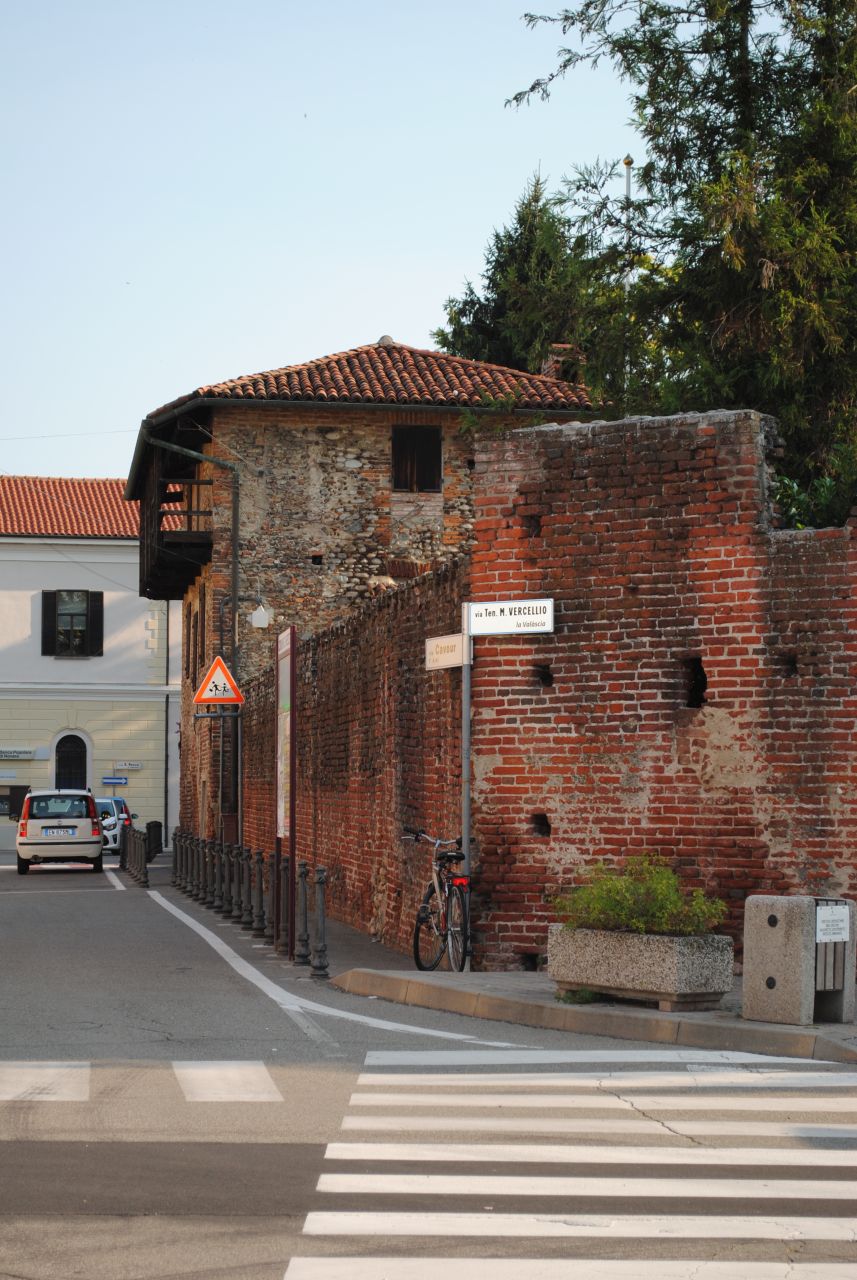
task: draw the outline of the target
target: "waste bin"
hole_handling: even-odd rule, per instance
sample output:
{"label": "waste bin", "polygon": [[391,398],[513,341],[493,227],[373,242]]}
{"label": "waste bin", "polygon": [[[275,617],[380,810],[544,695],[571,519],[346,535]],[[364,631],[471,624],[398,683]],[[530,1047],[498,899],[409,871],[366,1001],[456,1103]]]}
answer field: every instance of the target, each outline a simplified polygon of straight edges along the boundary
{"label": "waste bin", "polygon": [[745,1019],[806,1026],[816,1022],[852,1022],[855,1014],[855,940],[857,933],[857,903],[849,900],[798,895],[790,896],[754,895],[746,899],[744,923],[743,1015]]}

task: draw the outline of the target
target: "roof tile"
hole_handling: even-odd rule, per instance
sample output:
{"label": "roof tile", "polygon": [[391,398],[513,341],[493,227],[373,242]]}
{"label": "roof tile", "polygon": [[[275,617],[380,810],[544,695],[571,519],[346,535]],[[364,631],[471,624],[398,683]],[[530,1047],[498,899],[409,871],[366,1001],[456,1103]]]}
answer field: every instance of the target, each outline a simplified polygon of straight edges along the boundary
{"label": "roof tile", "polygon": [[59,537],[124,538],[137,540],[139,533],[139,503],[123,501],[124,479],[96,479],[60,478],[0,475],[0,537]]}
{"label": "roof tile", "polygon": [[371,402],[375,403],[483,407],[486,397],[497,400],[514,397],[515,406],[523,409],[586,410],[592,407],[587,387],[540,374],[533,374],[435,351],[424,350],[386,340],[299,364],[203,386],[148,415],[150,419],[198,399],[241,399],[352,403]]}

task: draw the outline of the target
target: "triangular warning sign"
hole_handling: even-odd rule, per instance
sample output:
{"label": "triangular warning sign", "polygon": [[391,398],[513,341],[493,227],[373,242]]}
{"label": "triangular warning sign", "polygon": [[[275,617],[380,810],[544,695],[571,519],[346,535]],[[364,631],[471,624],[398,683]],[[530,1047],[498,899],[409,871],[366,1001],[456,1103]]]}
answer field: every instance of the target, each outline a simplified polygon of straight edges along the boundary
{"label": "triangular warning sign", "polygon": [[234,679],[221,657],[216,656],[194,696],[193,703],[198,704],[243,704],[245,700]]}

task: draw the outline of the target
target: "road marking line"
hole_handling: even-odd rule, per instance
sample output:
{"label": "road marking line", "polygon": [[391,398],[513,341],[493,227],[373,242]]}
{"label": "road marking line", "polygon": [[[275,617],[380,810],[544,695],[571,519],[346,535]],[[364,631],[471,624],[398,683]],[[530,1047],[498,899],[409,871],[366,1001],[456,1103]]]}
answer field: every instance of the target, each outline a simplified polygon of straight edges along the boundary
{"label": "road marking line", "polygon": [[453,1066],[574,1064],[597,1063],[619,1064],[662,1063],[674,1065],[680,1063],[700,1063],[774,1065],[794,1066],[802,1062],[818,1069],[819,1060],[772,1056],[736,1051],[720,1051],[689,1049],[629,1050],[555,1050],[521,1049],[510,1047],[498,1052],[486,1052],[482,1050],[444,1050],[404,1051],[370,1050],[366,1055],[365,1066]]}
{"label": "road marking line", "polygon": [[[473,1132],[543,1134],[664,1134],[664,1124],[657,1120],[593,1118],[536,1117],[429,1116],[387,1115],[345,1116],[341,1126],[343,1130],[387,1132]],[[670,1119],[669,1131],[677,1136],[694,1137],[726,1136],[785,1137],[797,1140],[839,1139],[857,1141],[857,1126],[841,1124],[819,1125],[781,1122],[755,1123],[739,1121],[685,1121]]]}
{"label": "road marking line", "polygon": [[624,1097],[620,1093],[540,1094],[529,1093],[461,1094],[401,1090],[397,1092],[352,1093],[349,1105],[365,1107],[411,1107],[440,1105],[444,1108],[465,1109],[507,1108],[518,1109],[593,1109],[652,1111],[722,1111],[821,1112],[836,1113],[857,1111],[857,1098],[800,1096],[791,1098],[754,1097],[661,1095]]}
{"label": "road marking line", "polygon": [[853,1200],[857,1195],[857,1181],[841,1180],[698,1178],[661,1178],[485,1175],[332,1173],[320,1175],[316,1190],[324,1193],[469,1196],[567,1196],[617,1198],[670,1198],[758,1200],[771,1199],[827,1200]]}
{"label": "road marking line", "polygon": [[761,1071],[749,1067],[732,1071],[707,1070],[703,1071],[665,1072],[653,1067],[643,1071],[621,1071],[598,1073],[497,1072],[417,1073],[392,1072],[384,1073],[362,1072],[356,1084],[363,1087],[402,1087],[425,1086],[489,1089],[517,1085],[522,1087],[599,1089],[621,1087],[621,1092],[637,1088],[666,1087],[720,1088],[730,1086],[742,1089],[794,1090],[857,1087],[857,1072],[815,1072]]}
{"label": "road marking line", "polygon": [[853,1271],[851,1263],[830,1263],[724,1262],[689,1260],[674,1262],[641,1261],[636,1262],[582,1259],[517,1259],[456,1258],[411,1259],[396,1257],[364,1257],[351,1258],[293,1258],[289,1264],[283,1280],[380,1280],[435,1280],[438,1273],[463,1280],[648,1280],[734,1280],[740,1276],[742,1280],[852,1280]]}
{"label": "road marking line", "polygon": [[[394,1031],[416,1036],[492,1045],[498,1042],[485,1041],[472,1034],[432,1030],[404,1023],[394,1022],[356,1013],[340,1008],[323,1005],[294,995],[275,983],[238,954],[210,930],[172,904],[157,891],[149,890],[150,898],[203,938],[238,974],[254,985],[278,1005],[289,1016],[299,1015],[295,1019],[301,1026],[300,1015],[308,1013],[335,1018],[386,1031]],[[315,1036],[319,1039],[323,1037],[333,1046],[336,1042],[319,1028],[314,1028]],[[499,1042],[502,1047],[508,1042]]]}
{"label": "road marking line", "polygon": [[104,872],[105,877],[112,885],[117,890],[126,891],[126,885],[121,882],[114,872],[106,868]]}
{"label": "road marking line", "polygon": [[190,1102],[222,1101],[227,1102],[282,1102],[283,1098],[263,1062],[207,1061],[201,1062],[175,1061],[172,1066],[186,1100]]}
{"label": "road marking line", "polygon": [[0,1101],[34,1101],[45,1102],[88,1101],[90,1092],[90,1062],[7,1062],[0,1064]]}
{"label": "road marking line", "polygon": [[729,1148],[612,1146],[600,1145],[408,1143],[337,1142],[328,1144],[324,1157],[329,1160],[446,1163],[523,1163],[556,1164],[577,1163],[598,1164],[739,1166],[857,1167],[857,1150],[790,1148]]}
{"label": "road marking line", "polygon": [[[787,1216],[749,1218],[736,1216],[573,1214],[517,1214],[326,1212],[309,1212],[303,1231],[308,1235],[493,1237],[677,1239],[750,1239],[786,1241],[822,1240],[855,1242],[857,1235],[854,1219]],[[729,1280],[745,1277],[745,1268],[754,1264],[742,1262],[738,1273],[732,1259]],[[656,1265],[664,1268],[670,1264],[660,1260]],[[627,1264],[638,1268],[640,1260]]]}

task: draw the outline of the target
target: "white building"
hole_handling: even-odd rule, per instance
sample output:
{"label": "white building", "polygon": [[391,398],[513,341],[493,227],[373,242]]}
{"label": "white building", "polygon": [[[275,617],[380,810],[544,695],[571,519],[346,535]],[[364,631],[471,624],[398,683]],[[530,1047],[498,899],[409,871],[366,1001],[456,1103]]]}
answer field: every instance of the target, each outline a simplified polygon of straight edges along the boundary
{"label": "white building", "polygon": [[180,605],[139,598],[138,504],[123,501],[124,480],[0,476],[0,815],[17,813],[27,787],[89,786],[95,795],[123,796],[140,821],[161,820],[167,839],[178,819],[181,623]]}

